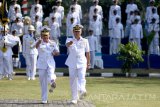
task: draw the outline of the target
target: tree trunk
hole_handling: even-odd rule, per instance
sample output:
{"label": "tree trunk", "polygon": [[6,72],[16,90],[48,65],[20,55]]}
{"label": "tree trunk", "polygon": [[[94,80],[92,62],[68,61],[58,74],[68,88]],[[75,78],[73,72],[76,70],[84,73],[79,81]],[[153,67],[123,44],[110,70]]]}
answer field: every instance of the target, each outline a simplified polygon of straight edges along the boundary
{"label": "tree trunk", "polygon": [[147,69],[150,69],[150,55],[148,50],[147,59]]}

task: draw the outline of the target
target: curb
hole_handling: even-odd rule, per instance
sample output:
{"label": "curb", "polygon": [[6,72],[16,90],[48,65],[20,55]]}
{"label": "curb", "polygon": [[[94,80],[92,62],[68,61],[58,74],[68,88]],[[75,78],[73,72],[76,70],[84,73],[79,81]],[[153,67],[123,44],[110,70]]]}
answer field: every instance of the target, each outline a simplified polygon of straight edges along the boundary
{"label": "curb", "polygon": [[[104,77],[108,78],[113,77],[128,77],[128,73],[86,73],[86,77]],[[140,73],[142,74],[138,73],[132,73],[131,72],[130,77],[149,77],[160,78],[160,73]],[[56,76],[61,77],[65,76],[69,76],[69,73],[56,73],[55,72]],[[20,75],[18,76],[25,75],[26,75],[26,73],[15,73],[15,75]]]}

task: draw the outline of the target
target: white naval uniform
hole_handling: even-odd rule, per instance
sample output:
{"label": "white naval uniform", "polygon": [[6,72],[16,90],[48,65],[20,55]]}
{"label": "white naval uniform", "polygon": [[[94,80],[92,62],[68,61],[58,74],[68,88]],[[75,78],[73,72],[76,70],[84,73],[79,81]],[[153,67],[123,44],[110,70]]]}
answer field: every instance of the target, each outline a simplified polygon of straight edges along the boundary
{"label": "white naval uniform", "polygon": [[22,18],[22,14],[20,13],[16,13],[14,12],[10,18],[10,21],[13,22],[15,21],[17,17]]}
{"label": "white naval uniform", "polygon": [[24,58],[25,56],[26,64],[26,70],[28,78],[32,78],[31,79],[35,78],[36,72],[36,66],[38,53],[37,49],[33,46],[35,42],[35,41],[34,37],[29,34],[27,34],[23,36],[23,52],[22,50],[23,54]]}
{"label": "white naval uniform", "polygon": [[110,17],[109,18],[108,26],[109,30],[109,36],[112,37],[113,33],[112,35],[113,29],[114,25],[115,27],[116,22],[116,18],[120,16],[118,15],[113,15]]}
{"label": "white naval uniform", "polygon": [[148,6],[146,9],[145,19],[147,22],[148,25],[150,22],[150,18],[152,17],[153,13],[152,14],[152,9],[155,8],[157,14],[157,7],[153,6]]}
{"label": "white naval uniform", "polygon": [[8,16],[11,21],[13,21],[12,18],[15,13],[15,7],[18,7],[18,13],[22,14],[21,11],[21,6],[18,4],[14,4],[16,5],[12,5],[9,7]]}
{"label": "white naval uniform", "polygon": [[102,35],[102,25],[101,21],[97,19],[96,21],[91,21],[89,27],[91,29],[93,29],[93,35],[95,35],[97,37],[98,41],[98,45],[101,45],[100,38],[101,40],[100,35]]}
{"label": "white naval uniform", "polygon": [[155,31],[155,34],[153,39],[149,47],[150,54],[153,54],[160,55],[159,44],[159,31],[160,29],[158,24],[156,23],[152,24],[149,24],[148,32]]}
{"label": "white naval uniform", "polygon": [[[17,36],[13,36],[13,38],[16,43],[16,46],[18,44],[19,53],[22,52],[22,45],[19,37]],[[20,66],[19,63],[20,65],[19,61],[20,62],[19,58],[19,54],[17,58],[12,57],[14,58],[12,58],[13,60],[13,66],[18,68]]]}
{"label": "white naval uniform", "polygon": [[58,11],[61,15],[61,19],[63,20],[64,16],[64,7],[62,6],[57,6],[57,13]]}
{"label": "white naval uniform", "polygon": [[16,35],[18,36],[22,36],[23,34],[23,28],[24,26],[22,22],[17,22],[19,23],[13,23],[11,27],[11,31],[15,30],[16,28]]}
{"label": "white naval uniform", "polygon": [[110,17],[112,17],[114,15],[113,11],[116,10],[117,10],[117,16],[118,14],[121,18],[121,7],[118,5],[112,5],[111,7],[110,5],[109,16]]}
{"label": "white naval uniform", "polygon": [[35,4],[31,6],[30,14],[31,18],[35,19],[34,18],[34,17],[36,14],[35,10],[34,10],[37,5],[38,8],[38,14],[42,17],[38,19],[41,21],[42,21],[43,17],[43,8],[41,4]]}
{"label": "white naval uniform", "polygon": [[30,25],[24,25],[23,30],[23,34],[25,35],[29,33],[28,30],[28,29]]}
{"label": "white naval uniform", "polygon": [[35,34],[36,38],[39,38],[41,34],[41,30],[42,26],[43,25],[41,21],[36,21],[38,22],[34,22],[33,25],[35,28]]}
{"label": "white naval uniform", "polygon": [[118,52],[118,47],[121,42],[121,38],[124,38],[124,34],[123,25],[119,22],[120,23],[116,23],[113,28],[112,33],[113,34],[110,40],[111,40],[110,44],[112,41],[113,47],[114,48],[110,50],[113,51],[109,53],[112,54],[117,54]]}
{"label": "white naval uniform", "polygon": [[138,46],[140,50],[142,49],[141,46],[141,40],[143,37],[143,32],[142,25],[140,24],[135,24],[131,25],[131,26],[129,38],[129,41],[137,43]]}
{"label": "white naval uniform", "polygon": [[75,12],[71,12],[67,14],[67,19],[66,23],[68,27],[70,24],[70,19],[73,18],[74,18],[74,21],[78,24],[82,23],[81,22],[80,19],[79,14],[78,14]]}
{"label": "white naval uniform", "polygon": [[52,13],[54,12],[50,13],[49,17],[49,21],[48,22],[50,27],[52,23],[52,17],[55,17],[55,21],[59,24],[60,28],[62,25],[62,18],[60,13],[58,12]]}
{"label": "white naval uniform", "polygon": [[68,46],[69,53],[68,57],[65,63],[69,68],[70,85],[72,94],[72,100],[77,100],[79,99],[78,92],[78,91],[82,92],[86,92],[86,87],[85,89],[86,84],[86,80],[85,77],[87,65],[87,60],[85,54],[86,52],[90,52],[88,40],[84,38],[80,37],[80,40],[78,40],[74,38],[67,38],[66,43],[70,42],[68,41],[73,41],[73,43],[69,48]]}
{"label": "white naval uniform", "polygon": [[56,77],[55,72],[55,65],[56,67],[55,62],[53,54],[52,56],[53,51],[59,52],[59,51],[58,47],[54,41],[49,40],[49,41],[50,42],[46,43],[42,41],[38,48],[37,47],[38,51],[38,55],[37,68],[39,72],[39,77],[41,88],[41,93],[42,101],[47,101],[48,97],[48,82],[51,83],[52,83],[53,79],[55,82]]}
{"label": "white naval uniform", "polygon": [[98,51],[98,44],[97,37],[93,36],[95,35],[91,35],[87,37],[89,43],[90,51],[90,58],[91,68],[94,68],[95,62],[95,52]]}
{"label": "white naval uniform", "polygon": [[55,40],[56,43],[59,44],[59,40],[58,39],[60,36],[60,28],[59,23],[55,22],[52,22],[51,26],[50,27],[51,31],[50,29],[50,38],[51,40]]}
{"label": "white naval uniform", "polygon": [[35,21],[35,17],[38,16],[40,17],[38,19],[41,23],[43,19],[43,15],[41,14],[39,13],[41,12],[35,12],[30,15],[32,23],[36,22]]}
{"label": "white naval uniform", "polygon": [[131,10],[132,11],[134,12],[136,10],[138,10],[138,9],[137,5],[133,3],[133,5],[131,2],[129,5],[128,3],[125,11],[127,14],[127,20],[129,18]]}
{"label": "white naval uniform", "polygon": [[92,18],[94,14],[94,9],[97,8],[98,10],[97,14],[98,13],[103,19],[103,11],[101,6],[99,5],[94,6],[96,5],[92,6],[91,5],[89,12],[89,19],[93,19]]}
{"label": "white naval uniform", "polygon": [[67,26],[66,32],[66,36],[68,37],[72,36],[70,37],[74,37],[73,31],[73,27],[77,24],[78,24],[78,23],[74,21],[75,22],[71,24],[70,22]]}
{"label": "white naval uniform", "polygon": [[[0,37],[0,76],[5,75],[3,74],[8,74],[9,78],[12,78],[13,68],[12,59],[13,51],[12,53],[12,48],[15,44],[16,46],[16,43],[13,38],[13,35],[7,34],[4,38],[1,34]],[[6,52],[2,52],[1,48],[2,49],[4,45],[5,42],[5,45],[7,49],[7,50]]]}
{"label": "white naval uniform", "polygon": [[[82,12],[81,5],[77,4],[73,4],[75,5],[71,5],[70,8],[73,7],[75,7],[75,11],[79,16],[80,19],[82,19]],[[70,10],[69,14],[71,12]]]}

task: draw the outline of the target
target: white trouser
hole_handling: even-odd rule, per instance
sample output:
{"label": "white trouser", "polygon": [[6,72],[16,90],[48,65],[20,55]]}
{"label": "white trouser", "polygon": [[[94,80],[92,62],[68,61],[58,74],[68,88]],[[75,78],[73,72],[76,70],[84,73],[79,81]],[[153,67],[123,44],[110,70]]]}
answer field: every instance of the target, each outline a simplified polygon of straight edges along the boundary
{"label": "white trouser", "polygon": [[47,101],[48,97],[48,81],[51,85],[52,82],[56,80],[56,75],[54,73],[55,69],[53,67],[52,69],[48,68],[49,69],[41,69],[37,70],[39,71],[39,77],[41,88],[41,95],[42,101]]}
{"label": "white trouser", "polygon": [[113,47],[112,52],[113,54],[117,54],[118,52],[118,46],[120,45],[121,41],[121,39],[119,38],[113,38],[112,42],[113,40]]}
{"label": "white trouser", "polygon": [[69,74],[70,80],[70,84],[72,96],[72,100],[78,100],[79,99],[78,92],[78,91],[82,92],[86,92],[86,87],[85,89],[86,83],[85,75],[86,73],[86,68],[81,68],[77,69],[73,68],[69,68]]}
{"label": "white trouser", "polygon": [[37,59],[37,55],[35,54],[26,54],[25,57],[26,62],[26,66],[27,76],[32,78],[35,77],[36,73],[36,67]]}
{"label": "white trouser", "polygon": [[113,39],[114,38],[110,37],[110,43],[109,54],[112,55],[113,53]]}
{"label": "white trouser", "polygon": [[153,54],[160,55],[159,48],[159,38],[153,38],[152,42],[151,43],[149,48],[150,54]]}
{"label": "white trouser", "polygon": [[141,45],[141,39],[139,38],[133,38],[128,41],[132,42],[135,42],[138,46],[140,50],[142,50]]}
{"label": "white trouser", "polygon": [[131,26],[131,24],[127,24],[125,28],[125,37],[129,37]]}
{"label": "white trouser", "polygon": [[12,58],[13,62],[13,66],[18,68],[19,66],[19,58]]}
{"label": "white trouser", "polygon": [[0,75],[1,77],[4,71],[3,66],[3,56],[0,56]]}
{"label": "white trouser", "polygon": [[97,36],[98,45],[102,46],[101,45],[101,36],[99,35],[95,35],[96,38]]}
{"label": "white trouser", "polygon": [[94,68],[95,62],[95,51],[90,51],[90,58],[91,68]]}
{"label": "white trouser", "polygon": [[10,76],[12,76],[13,70],[12,60],[12,56],[2,56],[0,59],[0,75],[5,75],[3,74]]}

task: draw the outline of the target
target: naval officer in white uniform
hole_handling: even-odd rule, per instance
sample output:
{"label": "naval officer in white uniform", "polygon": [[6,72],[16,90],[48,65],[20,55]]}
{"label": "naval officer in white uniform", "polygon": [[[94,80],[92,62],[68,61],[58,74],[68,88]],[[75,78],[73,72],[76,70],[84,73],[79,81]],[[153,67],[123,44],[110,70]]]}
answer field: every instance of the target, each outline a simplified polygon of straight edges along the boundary
{"label": "naval officer in white uniform", "polygon": [[86,90],[86,78],[85,80],[86,69],[88,69],[90,65],[90,52],[88,40],[82,37],[81,35],[83,26],[78,24],[77,24],[73,27],[73,31],[74,37],[72,38],[68,38],[66,41],[66,46],[68,47],[69,53],[68,57],[65,63],[69,68],[70,85],[71,89],[72,97],[71,103],[76,104],[79,99],[78,91],[79,93],[80,91],[80,99],[81,99],[85,96],[87,91]]}
{"label": "naval officer in white uniform", "polygon": [[35,80],[36,70],[36,66],[38,53],[37,49],[33,46],[35,44],[36,40],[34,33],[35,29],[33,25],[30,25],[28,29],[29,33],[23,36],[23,51],[22,51],[24,58],[25,56],[26,64],[26,70],[28,78],[28,80]]}
{"label": "naval officer in white uniform", "polygon": [[43,39],[39,39],[36,44],[37,45],[35,45],[38,50],[38,53],[39,57],[38,55],[37,68],[39,73],[39,77],[41,88],[41,94],[42,102],[43,104],[47,103],[48,95],[48,81],[51,85],[51,87],[49,91],[52,92],[54,91],[52,90],[56,87],[55,78],[56,80],[56,76],[54,72],[55,72],[55,63],[54,56],[55,56],[59,55],[59,50],[57,45],[56,42],[53,41],[49,39],[50,35],[50,33],[49,35],[50,28],[46,27],[48,26],[43,26],[41,32],[41,38]]}
{"label": "naval officer in white uniform", "polygon": [[8,75],[8,79],[10,80],[14,79],[12,77],[13,71],[12,56],[13,55],[12,48],[15,44],[16,46],[16,43],[12,34],[11,36],[9,33],[9,29],[8,25],[5,25],[5,29],[4,27],[1,28],[0,35],[0,80],[1,80],[3,75]]}

